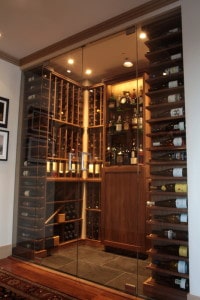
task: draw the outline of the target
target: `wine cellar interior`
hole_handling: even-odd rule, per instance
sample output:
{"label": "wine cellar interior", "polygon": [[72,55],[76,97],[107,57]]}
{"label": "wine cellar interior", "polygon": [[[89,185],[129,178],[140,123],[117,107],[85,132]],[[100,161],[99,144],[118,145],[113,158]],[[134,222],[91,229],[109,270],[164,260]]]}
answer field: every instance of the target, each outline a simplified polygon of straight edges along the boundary
{"label": "wine cellar interior", "polygon": [[[126,31],[124,35],[133,38],[135,58],[133,70],[126,68],[114,74],[108,71],[103,78],[89,81],[84,78],[79,65],[79,72],[74,77],[66,74],[66,70],[61,64],[63,57],[56,58],[39,66],[24,70],[23,100],[20,148],[20,165],[18,175],[18,206],[16,236],[13,242],[13,255],[57,270],[124,291],[131,294],[152,299],[182,300],[187,298],[189,285],[187,194],[187,173],[186,132],[182,38],[181,11],[176,8],[151,20],[147,20],[141,24],[140,30],[148,34],[145,40],[139,40],[137,25],[129,35]],[[87,46],[79,49],[82,65],[86,65],[84,57]],[[95,254],[93,266],[86,263],[86,259],[83,255],[84,250],[91,262]],[[113,277],[109,277],[114,269],[117,280],[115,286]],[[96,263],[101,260],[104,262],[98,268]],[[90,276],[84,272],[92,270]],[[102,271],[102,278],[98,280]]]}

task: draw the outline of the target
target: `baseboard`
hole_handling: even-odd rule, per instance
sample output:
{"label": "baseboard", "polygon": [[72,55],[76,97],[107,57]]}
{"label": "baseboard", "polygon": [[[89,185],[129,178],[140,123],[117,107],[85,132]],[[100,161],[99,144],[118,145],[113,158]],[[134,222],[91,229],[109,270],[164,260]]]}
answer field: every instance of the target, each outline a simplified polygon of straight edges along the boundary
{"label": "baseboard", "polygon": [[187,300],[200,300],[200,296],[196,296],[189,294],[187,296]]}
{"label": "baseboard", "polygon": [[0,259],[6,258],[7,257],[11,255],[12,253],[12,245],[4,245],[6,246],[1,246],[0,249]]}

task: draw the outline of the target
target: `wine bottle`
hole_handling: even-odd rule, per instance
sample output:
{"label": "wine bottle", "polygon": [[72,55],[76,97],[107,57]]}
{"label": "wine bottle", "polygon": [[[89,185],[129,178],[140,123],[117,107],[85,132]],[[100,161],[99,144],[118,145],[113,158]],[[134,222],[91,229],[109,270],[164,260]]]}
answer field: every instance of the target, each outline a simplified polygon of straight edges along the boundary
{"label": "wine bottle", "polygon": [[155,260],[152,262],[160,268],[165,269],[176,272],[185,274],[188,273],[188,266],[186,261],[181,260],[177,260],[163,261]]}
{"label": "wine bottle", "polygon": [[182,121],[174,121],[172,122],[171,122],[167,124],[159,126],[153,127],[151,129],[152,133],[154,133],[164,131],[174,131],[181,130],[179,131],[185,130],[185,123]]}
{"label": "wine bottle", "polygon": [[178,167],[174,168],[170,168],[158,171],[151,171],[151,175],[167,176],[180,177],[187,176],[187,168],[183,168]]}
{"label": "wine bottle", "polygon": [[182,208],[187,208],[187,199],[185,198],[177,198],[175,199],[170,199],[155,201],[147,201],[147,206],[156,206],[165,207]]}
{"label": "wine bottle", "polygon": [[135,113],[132,118],[132,127],[133,129],[137,129],[138,125],[138,117],[136,113]]}
{"label": "wine bottle", "polygon": [[154,249],[158,250],[158,253],[162,253],[171,255],[184,257],[188,257],[188,247],[183,245],[154,245]]}
{"label": "wine bottle", "polygon": [[123,160],[124,165],[129,165],[130,163],[130,151],[127,147],[124,151],[124,162]]}
{"label": "wine bottle", "polygon": [[137,151],[136,147],[135,140],[133,140],[132,148],[131,149],[131,153],[130,164],[137,164]]}
{"label": "wine bottle", "polygon": [[179,289],[186,291],[189,291],[189,279],[185,278],[183,278],[175,276],[170,276],[156,273],[154,274],[153,275],[153,279],[154,279],[156,283],[167,286]]}
{"label": "wine bottle", "polygon": [[187,157],[186,155],[186,151],[181,151],[183,152],[169,152],[162,154],[158,156],[156,155],[157,156],[152,156],[152,160],[165,161],[170,161],[177,160],[186,161]]}
{"label": "wine bottle", "polygon": [[182,223],[187,224],[187,214],[185,213],[181,213],[183,214],[176,214],[160,215],[154,215],[154,217],[153,217],[156,221],[161,222],[165,222],[174,224],[178,224]]}
{"label": "wine bottle", "polygon": [[152,144],[153,147],[166,146],[170,146],[179,147],[183,145],[184,143],[184,141],[182,137],[174,137],[176,138],[171,137],[166,139],[161,140],[161,139],[153,141]]}
{"label": "wine bottle", "polygon": [[119,115],[117,120],[116,123],[116,127],[115,127],[117,132],[123,131],[122,130],[122,120],[120,115]]}
{"label": "wine bottle", "polygon": [[100,177],[101,169],[101,162],[98,161],[96,157],[96,159],[94,167],[94,176],[96,177]]}
{"label": "wine bottle", "polygon": [[150,185],[150,190],[157,190],[165,192],[169,192],[186,193],[187,191],[187,183],[168,183],[170,184],[165,184],[158,186],[154,186]]}
{"label": "wine bottle", "polygon": [[158,235],[160,237],[166,238],[169,239],[174,239],[179,240],[188,241],[188,232],[186,231],[175,230],[169,229],[164,229],[160,231],[154,231],[151,233]]}
{"label": "wine bottle", "polygon": [[118,150],[117,149],[116,158],[116,164],[119,165],[123,165],[124,163],[124,152],[122,147],[120,146]]}

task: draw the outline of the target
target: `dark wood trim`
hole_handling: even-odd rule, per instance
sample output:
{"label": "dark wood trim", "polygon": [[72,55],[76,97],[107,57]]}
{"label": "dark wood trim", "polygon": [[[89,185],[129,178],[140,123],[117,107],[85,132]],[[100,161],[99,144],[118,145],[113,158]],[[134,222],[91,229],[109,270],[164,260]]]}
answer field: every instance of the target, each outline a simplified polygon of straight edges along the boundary
{"label": "dark wood trim", "polygon": [[18,66],[20,65],[20,61],[14,57],[11,56],[1,51],[0,52],[0,59],[4,60]]}
{"label": "dark wood trim", "polygon": [[24,65],[32,63],[37,60],[44,58],[48,55],[53,55],[53,53],[82,42],[89,38],[94,37],[99,34],[113,28],[135,19],[144,15],[151,12],[164,7],[173,3],[177,2],[179,0],[151,0],[151,1],[130,10],[115,17],[109,19],[90,28],[84,30],[67,38],[49,46],[38,51],[21,59],[20,62],[20,66],[24,67]]}

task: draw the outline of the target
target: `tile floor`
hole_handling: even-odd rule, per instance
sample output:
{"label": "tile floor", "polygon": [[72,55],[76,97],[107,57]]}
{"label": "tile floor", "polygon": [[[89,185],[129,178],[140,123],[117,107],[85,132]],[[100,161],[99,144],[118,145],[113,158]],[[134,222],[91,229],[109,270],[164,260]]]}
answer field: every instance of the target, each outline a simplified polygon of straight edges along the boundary
{"label": "tile floor", "polygon": [[72,275],[103,285],[119,290],[127,292],[126,287],[126,283],[136,287],[136,295],[141,296],[143,293],[142,289],[143,283],[150,275],[150,272],[145,268],[148,263],[148,259],[137,259],[129,256],[114,254],[116,253],[105,251],[103,246],[96,247],[85,245],[72,245],[65,248],[59,248],[53,251],[46,257],[40,260],[41,265]]}

